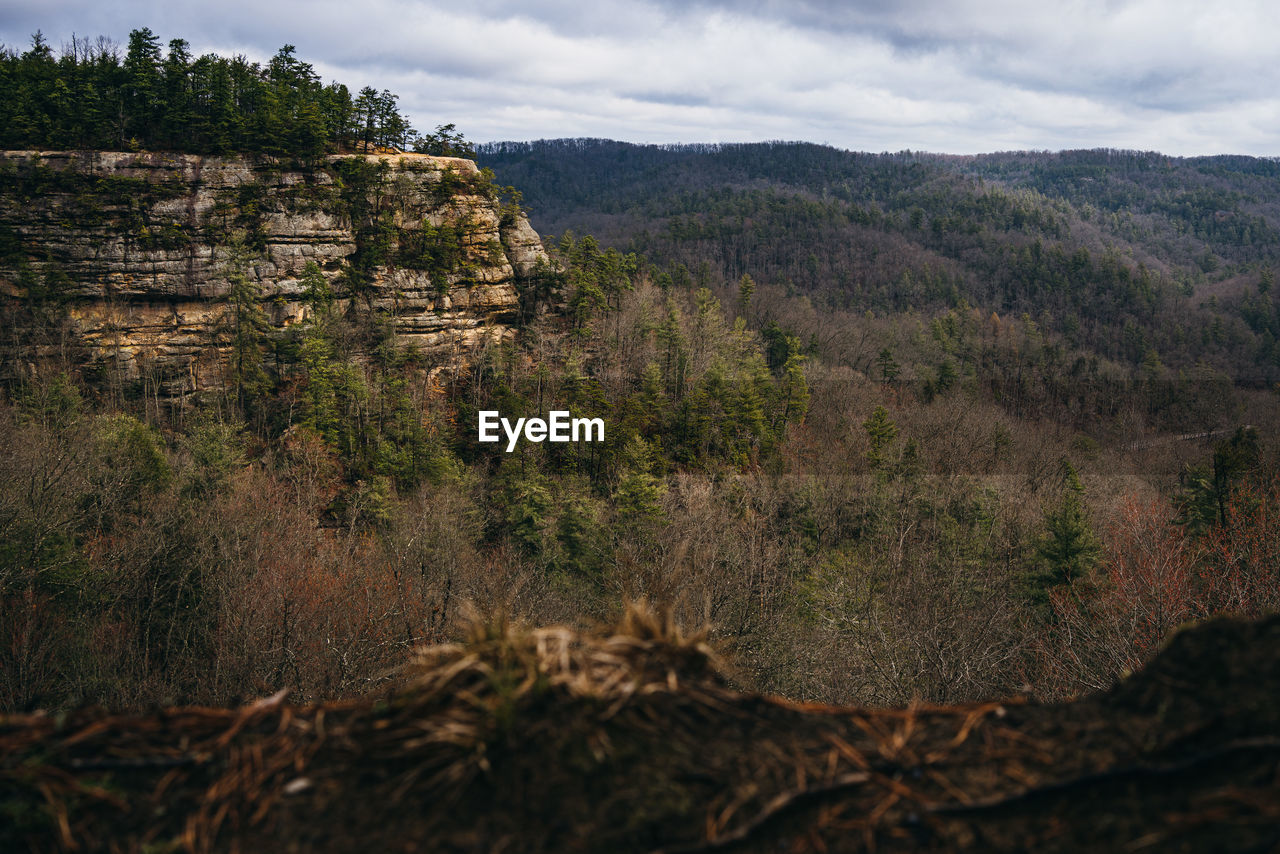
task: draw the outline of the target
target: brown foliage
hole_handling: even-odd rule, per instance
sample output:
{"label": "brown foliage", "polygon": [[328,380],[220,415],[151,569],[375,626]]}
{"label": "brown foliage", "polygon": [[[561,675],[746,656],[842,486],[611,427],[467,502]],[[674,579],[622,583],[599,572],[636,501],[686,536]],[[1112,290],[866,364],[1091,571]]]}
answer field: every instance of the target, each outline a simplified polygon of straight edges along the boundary
{"label": "brown foliage", "polygon": [[1222,614],[1256,617],[1280,611],[1280,588],[1276,568],[1280,555],[1276,508],[1280,499],[1280,481],[1263,487],[1248,485],[1236,491],[1227,503],[1226,523],[1211,530],[1202,540],[1195,539],[1174,521],[1174,510],[1165,502],[1127,501],[1109,532],[1106,557],[1099,573],[1052,594],[1054,622],[1041,651],[1046,670],[1045,694],[1102,689],[1148,662],[1181,624]]}
{"label": "brown foliage", "polygon": [[1019,702],[876,709],[807,705],[735,692],[723,686],[706,645],[651,612],[632,611],[616,626],[587,634],[558,627],[529,630],[494,619],[474,623],[465,642],[421,650],[405,684],[382,699],[299,707],[286,703],[282,693],[239,709],[182,708],[117,718],[94,713],[0,717],[0,800],[12,821],[0,825],[0,846],[7,850],[182,851],[306,850],[707,852],[712,851],[1068,851],[1157,847],[1165,851],[1262,850],[1275,838],[1280,720],[1274,702],[1280,622],[1220,621],[1180,635],[1151,667],[1110,692],[1061,706]]}

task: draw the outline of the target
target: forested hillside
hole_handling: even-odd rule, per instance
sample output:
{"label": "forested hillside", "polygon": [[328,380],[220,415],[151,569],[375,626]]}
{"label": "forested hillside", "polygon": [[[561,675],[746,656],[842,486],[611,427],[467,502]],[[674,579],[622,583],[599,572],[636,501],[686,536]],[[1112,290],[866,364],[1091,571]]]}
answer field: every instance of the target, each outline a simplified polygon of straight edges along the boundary
{"label": "forested hillside", "polygon": [[[658,147],[589,139],[482,145],[482,158],[504,181],[520,186],[536,227],[544,233],[585,232],[619,248],[636,250],[675,276],[690,276],[701,283],[736,282],[742,275],[810,296],[818,310],[885,315],[912,310],[928,314],[965,307],[1004,319],[1026,317],[1067,348],[1089,352],[1129,367],[1161,365],[1176,372],[1220,372],[1240,384],[1265,388],[1280,378],[1280,319],[1272,286],[1280,243],[1280,162],[1242,157],[1179,159],[1152,153],[1109,151],[995,154],[978,157],[852,153],[818,145],[782,143]],[[846,360],[861,371],[869,367],[865,357]]]}
{"label": "forested hillside", "polygon": [[[43,42],[1,55],[0,144],[128,149],[117,156],[60,158],[141,171],[113,180],[68,177],[28,151],[6,173],[4,384],[0,416],[0,699],[6,709],[229,702],[286,687],[302,702],[378,689],[417,644],[447,641],[469,607],[534,623],[594,624],[643,598],[686,627],[707,625],[733,685],[804,699],[861,703],[960,702],[1027,692],[1052,700],[1104,687],[1149,659],[1179,624],[1220,613],[1257,616],[1277,610],[1278,403],[1275,163],[1105,152],[964,157],[853,154],[808,144],[653,147],[584,140],[482,146],[478,162],[518,189],[541,231],[558,233],[544,258],[520,216],[518,194],[455,162],[415,169],[342,154],[411,142],[392,95],[325,84],[286,46],[265,68],[234,57],[189,57],[180,39],[163,54],[149,30],[135,30],[127,48],[75,42],[58,57]],[[604,442],[480,444],[476,420],[487,409],[518,419],[564,410],[605,423]],[[231,367],[219,382],[150,382],[137,357],[145,347]],[[482,325],[483,291],[502,279],[504,329],[419,346],[423,332]],[[169,158],[171,151],[238,152],[236,181],[201,197],[200,159]],[[116,354],[88,365],[82,353],[91,305],[108,307],[94,333]],[[67,250],[58,242],[89,223],[114,254]],[[471,148],[446,124],[417,144],[444,155]],[[179,161],[192,166],[183,186],[153,178]],[[142,317],[160,331],[128,340],[121,332]],[[210,287],[169,293],[159,273]],[[483,206],[492,229],[470,221]]]}
{"label": "forested hillside", "polygon": [[[1277,843],[1280,658],[1280,159],[1107,150],[983,154],[857,153],[809,143],[641,145],[586,138],[472,145],[452,123],[417,133],[388,88],[323,80],[316,68],[381,69],[465,117],[493,111],[494,125],[592,111],[720,117],[788,95],[784,87],[716,103],[725,82],[758,89],[731,61],[674,99],[648,38],[635,91],[610,90],[629,54],[601,49],[598,20],[625,30],[641,15],[481,4],[465,10],[347,9],[379,32],[326,34],[339,18],[312,15],[300,32],[321,52],[314,65],[289,44],[255,56],[193,55],[191,42],[136,28],[126,38],[0,46],[0,849],[83,851],[398,850],[447,851],[1262,850]],[[741,35],[729,8],[706,11],[707,68]],[[192,41],[234,39],[233,10],[212,10],[219,24]],[[832,102],[805,58],[806,102]],[[254,38],[299,19],[274,7]],[[663,34],[698,20],[664,10]]]}

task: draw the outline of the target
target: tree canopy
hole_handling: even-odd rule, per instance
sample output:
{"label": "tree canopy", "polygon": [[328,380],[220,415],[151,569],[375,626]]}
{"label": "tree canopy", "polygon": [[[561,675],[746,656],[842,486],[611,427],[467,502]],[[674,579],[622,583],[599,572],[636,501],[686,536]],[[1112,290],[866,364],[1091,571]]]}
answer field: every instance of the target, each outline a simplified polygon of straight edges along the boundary
{"label": "tree canopy", "polygon": [[160,40],[148,27],[131,31],[125,49],[108,38],[74,38],[57,54],[38,31],[27,50],[0,49],[0,146],[7,148],[170,150],[198,153],[256,152],[279,156],[310,157],[343,150],[388,148],[432,150],[442,148],[466,156],[471,147],[452,125],[442,125],[433,135],[419,136],[399,109],[397,94],[366,86],[354,94],[339,82],[323,83],[311,64],[298,58],[295,46],[285,44],[264,66],[241,55],[226,57],[210,53],[193,58],[188,41],[175,37],[163,51]]}

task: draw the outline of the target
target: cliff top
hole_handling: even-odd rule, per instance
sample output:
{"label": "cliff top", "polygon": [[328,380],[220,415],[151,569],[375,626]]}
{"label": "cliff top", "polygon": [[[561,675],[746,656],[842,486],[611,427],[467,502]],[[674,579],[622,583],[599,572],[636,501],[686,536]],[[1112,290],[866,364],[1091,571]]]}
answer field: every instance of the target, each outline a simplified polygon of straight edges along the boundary
{"label": "cliff top", "polygon": [[[214,161],[233,161],[252,158],[268,161],[281,159],[255,153],[237,154],[199,154],[169,151],[139,151],[24,149],[0,151],[0,159],[34,159],[65,161],[92,161],[100,165],[134,164],[140,166],[155,167],[169,164]],[[359,158],[371,162],[385,161],[396,163],[402,162],[431,166],[439,169],[452,168],[463,174],[479,174],[480,170],[475,161],[465,158],[431,155],[414,152],[393,152],[361,153],[327,154],[323,159],[326,163]]]}
{"label": "cliff top", "polygon": [[451,167],[463,173],[476,174],[480,171],[475,161],[463,158],[431,155],[413,152],[397,152],[398,153],[352,154],[340,154],[330,155],[325,159],[332,161],[353,158],[360,158],[370,161],[402,161],[410,163],[425,163],[442,169]]}

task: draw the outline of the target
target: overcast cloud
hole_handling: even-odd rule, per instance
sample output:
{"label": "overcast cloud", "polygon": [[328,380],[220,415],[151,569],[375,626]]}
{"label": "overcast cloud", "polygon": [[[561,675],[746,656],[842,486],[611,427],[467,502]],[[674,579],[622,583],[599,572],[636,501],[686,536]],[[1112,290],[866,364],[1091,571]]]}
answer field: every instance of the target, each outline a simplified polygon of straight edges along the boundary
{"label": "overcast cloud", "polygon": [[1177,0],[1072,0],[1039,6],[1026,0],[806,0],[663,0],[590,4],[565,0],[492,0],[447,4],[427,0],[140,2],[105,5],[77,0],[9,0],[0,11],[0,41],[22,50],[38,28],[55,47],[75,35],[108,35],[124,43],[131,28],[148,26],[162,39],[185,37],[196,52],[241,53],[262,62],[287,42],[326,79],[398,92],[403,108],[421,131],[449,121],[475,141],[587,136],[642,142],[697,142],[799,139],[870,151],[913,149],[954,153],[1092,147],[1152,149],[1174,154],[1241,153],[1280,156],[1280,4],[1264,0],[1210,4]]}

